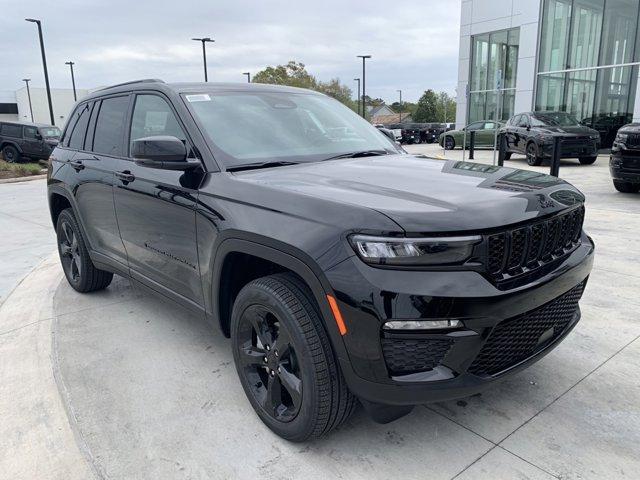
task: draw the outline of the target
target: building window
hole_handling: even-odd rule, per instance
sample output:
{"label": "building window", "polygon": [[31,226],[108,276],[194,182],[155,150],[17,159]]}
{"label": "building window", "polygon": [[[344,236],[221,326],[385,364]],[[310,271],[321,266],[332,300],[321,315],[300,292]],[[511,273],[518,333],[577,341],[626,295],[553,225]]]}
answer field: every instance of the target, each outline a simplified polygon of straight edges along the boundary
{"label": "building window", "polygon": [[638,39],[638,19],[640,4],[639,0],[544,0],[535,108],[539,111],[544,110],[565,111],[571,113],[584,123],[600,132],[603,146],[607,147],[611,145],[618,128],[632,120],[638,73],[638,63],[640,51],[637,47]]}
{"label": "building window", "polygon": [[472,37],[472,50],[469,105],[468,110],[468,122],[473,122],[481,120],[508,119],[513,113],[515,94],[520,28],[493,32]]}

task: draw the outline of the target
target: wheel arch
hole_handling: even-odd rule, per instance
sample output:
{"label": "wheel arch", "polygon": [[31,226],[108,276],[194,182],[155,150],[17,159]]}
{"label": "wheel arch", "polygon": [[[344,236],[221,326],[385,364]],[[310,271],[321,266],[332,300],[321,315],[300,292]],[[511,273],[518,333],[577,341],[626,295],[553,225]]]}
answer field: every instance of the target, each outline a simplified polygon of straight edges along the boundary
{"label": "wheel arch", "polygon": [[14,141],[10,140],[3,140],[0,144],[0,150],[4,149],[7,146],[12,146],[17,149],[18,153],[23,154],[23,151],[19,144]]}
{"label": "wheel arch", "polygon": [[[329,330],[335,322],[331,322],[332,316],[326,297],[332,290],[322,271],[308,255],[293,246],[265,237],[245,232],[234,231],[223,233],[218,241],[211,270],[211,309],[224,335],[229,336],[229,320],[234,298],[241,287],[259,275],[288,271],[294,273],[307,285],[313,296]],[[234,267],[245,266],[247,261],[253,262],[252,267],[256,268],[256,272],[243,271],[239,279]],[[240,279],[245,280],[242,285],[232,284]]]}

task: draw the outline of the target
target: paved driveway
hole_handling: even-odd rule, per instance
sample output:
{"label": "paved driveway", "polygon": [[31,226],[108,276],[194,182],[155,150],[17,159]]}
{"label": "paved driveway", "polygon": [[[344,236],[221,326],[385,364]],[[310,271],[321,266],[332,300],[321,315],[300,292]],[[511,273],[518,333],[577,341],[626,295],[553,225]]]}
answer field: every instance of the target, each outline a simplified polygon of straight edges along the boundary
{"label": "paved driveway", "polygon": [[29,272],[56,248],[55,237],[49,214],[46,197],[46,180],[41,180],[23,182],[0,184],[0,246],[1,250],[0,263],[0,305],[22,279]]}

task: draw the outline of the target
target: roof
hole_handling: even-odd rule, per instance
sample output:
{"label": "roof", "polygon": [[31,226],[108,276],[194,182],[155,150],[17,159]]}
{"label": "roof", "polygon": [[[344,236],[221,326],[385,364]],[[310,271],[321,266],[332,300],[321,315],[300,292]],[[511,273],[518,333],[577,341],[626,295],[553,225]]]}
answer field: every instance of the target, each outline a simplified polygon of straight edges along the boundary
{"label": "roof", "polygon": [[[376,115],[372,116],[372,123],[387,124],[400,123],[400,114],[395,114],[391,115]],[[402,123],[408,122],[412,122],[412,116],[408,113],[402,113]]]}
{"label": "roof", "polygon": [[11,124],[25,126],[31,126],[40,128],[45,127],[54,127],[53,125],[41,123],[36,123],[24,121],[16,120],[0,120],[0,123],[5,124]]}
{"label": "roof", "polygon": [[107,94],[149,89],[164,91],[169,90],[178,93],[199,92],[248,91],[302,93],[320,95],[324,95],[311,90],[287,86],[255,83],[243,83],[245,82],[234,83],[200,82],[184,83],[167,83],[158,79],[143,79],[119,84],[103,88],[91,93],[82,100],[92,99],[103,96]]}

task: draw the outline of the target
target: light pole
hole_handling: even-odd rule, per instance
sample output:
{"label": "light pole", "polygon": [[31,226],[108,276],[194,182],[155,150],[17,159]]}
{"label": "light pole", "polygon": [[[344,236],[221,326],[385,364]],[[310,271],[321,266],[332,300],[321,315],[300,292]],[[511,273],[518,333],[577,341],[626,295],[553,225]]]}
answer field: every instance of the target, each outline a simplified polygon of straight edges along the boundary
{"label": "light pole", "polygon": [[251,79],[250,72],[245,72],[242,74],[247,76],[247,83],[251,83]]}
{"label": "light pole", "polygon": [[214,43],[212,42],[216,41],[208,37],[203,37],[205,38],[192,38],[192,40],[201,42],[202,44],[203,57],[205,82],[208,82],[207,67],[206,52],[206,48],[205,44],[208,42]]}
{"label": "light pole", "polygon": [[397,90],[397,91],[399,94],[399,106],[400,104],[399,110],[400,108],[399,115],[399,123],[402,123],[402,111],[403,107],[402,100],[402,90]]}
{"label": "light pole", "polygon": [[76,90],[74,75],[73,65],[76,63],[72,61],[67,61],[69,62],[65,62],[65,64],[70,66],[71,75],[73,90],[74,97],[74,101],[77,101],[77,97]]}
{"label": "light pole", "polygon": [[44,72],[46,89],[47,94],[51,125],[55,125],[55,121],[54,116],[49,82],[45,51],[41,24],[41,20],[28,18],[27,17],[26,21],[38,24],[37,25],[38,31],[41,50],[42,59]]}
{"label": "light pole", "polygon": [[366,60],[371,58],[371,55],[358,55],[357,58],[362,58],[362,117],[366,119],[366,70],[365,66]]}
{"label": "light pole", "polygon": [[357,93],[358,91],[357,98],[357,113],[360,114],[361,106],[360,88],[361,82],[360,78],[354,78],[354,82],[355,80],[357,83]]}
{"label": "light pole", "polygon": [[33,124],[34,120],[33,115],[32,104],[30,94],[29,82],[32,80],[26,78],[22,80],[25,82],[27,91],[29,107],[30,111],[31,121]]}

